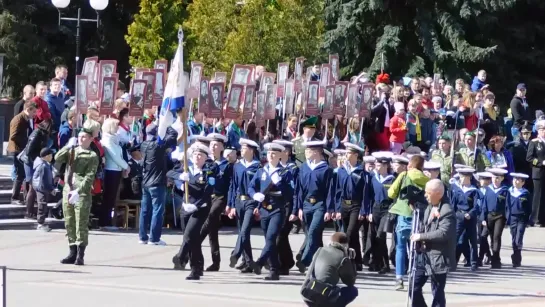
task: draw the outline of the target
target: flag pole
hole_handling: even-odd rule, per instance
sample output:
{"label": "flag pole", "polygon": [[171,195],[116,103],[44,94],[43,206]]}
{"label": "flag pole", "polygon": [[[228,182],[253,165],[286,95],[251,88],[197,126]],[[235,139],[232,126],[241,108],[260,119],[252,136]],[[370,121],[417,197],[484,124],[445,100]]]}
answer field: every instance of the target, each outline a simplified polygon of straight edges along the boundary
{"label": "flag pole", "polygon": [[[184,105],[184,107],[182,110],[182,125],[184,125],[182,129],[183,148],[184,154],[183,156],[184,172],[187,173],[189,172],[188,164],[187,151],[188,144],[187,133],[188,129],[187,120],[187,110]],[[185,203],[188,204],[189,202],[189,196],[188,192],[189,188],[188,183],[186,180],[184,183],[184,189]]]}

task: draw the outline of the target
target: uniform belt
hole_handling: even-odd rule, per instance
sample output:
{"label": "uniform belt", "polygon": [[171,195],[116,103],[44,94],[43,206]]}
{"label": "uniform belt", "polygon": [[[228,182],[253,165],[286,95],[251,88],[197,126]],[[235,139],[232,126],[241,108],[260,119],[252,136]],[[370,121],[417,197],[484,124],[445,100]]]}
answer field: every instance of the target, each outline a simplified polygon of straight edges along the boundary
{"label": "uniform belt", "polygon": [[489,212],[488,214],[492,216],[496,216],[503,215],[502,213],[496,212]]}
{"label": "uniform belt", "polygon": [[212,193],[211,197],[214,198],[220,199],[224,197],[223,195],[213,194]]}
{"label": "uniform belt", "polygon": [[250,200],[250,197],[246,195],[241,195],[240,194],[239,199],[243,201]]}
{"label": "uniform belt", "polygon": [[307,200],[307,202],[308,202],[313,205],[317,203],[318,201],[317,199],[313,197],[309,197]]}
{"label": "uniform belt", "polygon": [[275,197],[279,197],[283,195],[282,194],[280,191],[275,191],[271,192],[268,192],[267,195]]}
{"label": "uniform belt", "polygon": [[262,208],[270,211],[271,210],[273,209],[273,206],[270,204],[264,201],[263,203],[262,201]]}
{"label": "uniform belt", "polygon": [[345,200],[344,199],[343,204],[347,206],[351,206],[353,202],[351,201],[353,200]]}

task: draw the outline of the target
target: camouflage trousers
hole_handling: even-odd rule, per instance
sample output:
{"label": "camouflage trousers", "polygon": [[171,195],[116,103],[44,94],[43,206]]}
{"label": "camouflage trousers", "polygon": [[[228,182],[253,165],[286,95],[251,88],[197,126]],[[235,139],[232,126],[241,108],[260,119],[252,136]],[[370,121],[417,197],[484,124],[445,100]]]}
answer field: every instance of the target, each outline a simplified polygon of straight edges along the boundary
{"label": "camouflage trousers", "polygon": [[63,197],[62,201],[65,224],[69,245],[88,246],[89,223],[89,219],[92,202],[92,198],[91,195],[81,196],[78,202],[74,205],[68,203],[68,193],[69,188],[65,188],[63,192]]}

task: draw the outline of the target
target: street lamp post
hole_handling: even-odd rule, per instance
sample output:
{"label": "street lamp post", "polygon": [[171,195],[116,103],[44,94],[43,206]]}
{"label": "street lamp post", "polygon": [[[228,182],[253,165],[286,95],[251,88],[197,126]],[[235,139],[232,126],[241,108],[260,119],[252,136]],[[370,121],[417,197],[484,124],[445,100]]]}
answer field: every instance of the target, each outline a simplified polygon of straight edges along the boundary
{"label": "street lamp post", "polygon": [[62,17],[60,10],[66,8],[70,4],[70,0],[52,0],[52,4],[58,9],[59,13],[59,27],[62,20],[67,21],[76,21],[76,53],[75,62],[76,60],[75,73],[77,76],[78,72],[78,65],[80,57],[80,49],[81,39],[80,32],[81,22],[92,22],[97,24],[97,28],[100,24],[100,21],[98,12],[104,10],[108,5],[109,0],[89,0],[91,7],[95,10],[96,14],[96,19],[85,19],[81,18],[81,8],[78,8],[77,18]]}

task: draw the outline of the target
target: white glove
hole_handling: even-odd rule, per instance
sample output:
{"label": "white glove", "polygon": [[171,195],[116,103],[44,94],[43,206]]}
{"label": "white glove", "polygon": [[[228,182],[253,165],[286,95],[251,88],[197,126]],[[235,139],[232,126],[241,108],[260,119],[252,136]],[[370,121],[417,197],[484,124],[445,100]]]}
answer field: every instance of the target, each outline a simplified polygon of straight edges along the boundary
{"label": "white glove", "polygon": [[77,145],[78,141],[76,137],[71,137],[68,142],[67,145],[67,146],[72,147],[78,146]]}
{"label": "white glove", "polygon": [[183,172],[179,177],[180,180],[188,182],[186,181],[189,181],[189,173],[185,172]]}
{"label": "white glove", "polygon": [[350,259],[355,259],[356,255],[356,253],[354,249],[353,248],[349,248],[348,251],[348,255]]}
{"label": "white glove", "polygon": [[545,159],[542,164],[545,165]]}
{"label": "white glove", "polygon": [[198,210],[198,208],[193,204],[188,203],[184,203],[182,204],[184,212],[187,212],[185,213],[190,214]]}
{"label": "white glove", "polygon": [[265,195],[261,193],[255,193],[253,197],[254,200],[258,202],[260,202],[264,201],[265,197]]}
{"label": "white glove", "polygon": [[272,174],[271,179],[274,184],[278,184],[281,180],[281,179],[280,175],[276,172]]}
{"label": "white glove", "polygon": [[79,200],[79,194],[77,190],[72,190],[74,191],[69,192],[68,196],[68,200],[69,204],[73,204],[72,205],[76,204]]}

